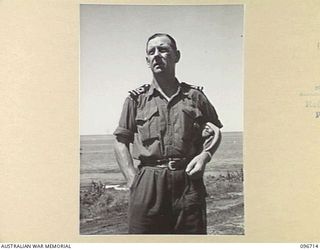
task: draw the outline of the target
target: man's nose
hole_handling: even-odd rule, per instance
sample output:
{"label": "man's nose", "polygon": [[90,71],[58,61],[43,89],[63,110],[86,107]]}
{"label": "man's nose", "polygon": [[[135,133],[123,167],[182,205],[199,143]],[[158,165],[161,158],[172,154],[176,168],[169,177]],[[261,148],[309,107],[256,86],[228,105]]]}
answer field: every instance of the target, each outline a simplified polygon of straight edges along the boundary
{"label": "man's nose", "polygon": [[160,51],[157,49],[155,49],[154,56],[159,56],[160,55]]}

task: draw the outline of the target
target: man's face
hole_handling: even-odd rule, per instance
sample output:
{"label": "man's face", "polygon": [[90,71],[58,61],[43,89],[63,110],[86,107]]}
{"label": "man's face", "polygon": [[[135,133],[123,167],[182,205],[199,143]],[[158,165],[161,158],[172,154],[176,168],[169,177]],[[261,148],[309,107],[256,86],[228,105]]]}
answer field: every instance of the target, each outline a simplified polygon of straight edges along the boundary
{"label": "man's face", "polygon": [[149,41],[147,45],[147,54],[146,59],[147,63],[151,69],[154,74],[165,73],[174,73],[175,65],[179,60],[179,52],[174,50],[172,47],[172,44],[170,40],[167,36],[158,36]]}

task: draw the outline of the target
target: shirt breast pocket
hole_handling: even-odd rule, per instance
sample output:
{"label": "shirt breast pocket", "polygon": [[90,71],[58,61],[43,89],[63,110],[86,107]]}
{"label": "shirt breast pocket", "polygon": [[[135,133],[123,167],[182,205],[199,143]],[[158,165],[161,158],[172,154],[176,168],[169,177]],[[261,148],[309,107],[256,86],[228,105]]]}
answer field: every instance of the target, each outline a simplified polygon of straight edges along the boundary
{"label": "shirt breast pocket", "polygon": [[138,109],[136,117],[137,131],[140,138],[143,143],[144,144],[151,144],[154,140],[159,138],[159,112],[157,107],[156,106],[149,109],[139,110]]}
{"label": "shirt breast pocket", "polygon": [[187,140],[191,140],[196,139],[196,138],[200,133],[201,129],[202,113],[199,109],[191,107],[186,107],[182,109],[182,120],[181,118],[182,123],[180,124],[182,131],[182,139]]}

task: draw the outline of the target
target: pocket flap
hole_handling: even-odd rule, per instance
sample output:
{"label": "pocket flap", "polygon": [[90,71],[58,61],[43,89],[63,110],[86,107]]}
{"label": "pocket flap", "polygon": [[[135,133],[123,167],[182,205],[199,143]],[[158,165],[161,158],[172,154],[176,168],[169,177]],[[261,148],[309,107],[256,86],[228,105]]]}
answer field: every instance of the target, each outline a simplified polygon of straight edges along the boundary
{"label": "pocket flap", "polygon": [[150,119],[158,112],[158,110],[157,106],[154,106],[149,109],[144,108],[143,112],[142,110],[138,111],[136,116],[136,120],[139,120],[146,121]]}
{"label": "pocket flap", "polygon": [[198,109],[187,107],[181,110],[188,116],[193,119],[195,119],[202,116],[202,114],[200,110]]}

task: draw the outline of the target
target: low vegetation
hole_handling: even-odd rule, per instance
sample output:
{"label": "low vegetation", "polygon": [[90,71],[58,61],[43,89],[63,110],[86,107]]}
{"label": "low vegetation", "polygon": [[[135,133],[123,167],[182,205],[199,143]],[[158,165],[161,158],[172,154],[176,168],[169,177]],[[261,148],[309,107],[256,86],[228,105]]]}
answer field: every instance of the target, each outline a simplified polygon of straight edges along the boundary
{"label": "low vegetation", "polygon": [[[81,234],[125,234],[127,231],[127,227],[128,191],[122,190],[118,190],[111,188],[106,189],[104,183],[93,181],[90,186],[81,188],[80,199],[80,212]],[[208,228],[208,234],[244,234],[243,223],[243,171],[228,172],[224,175],[217,176],[209,175],[205,176],[205,181],[207,189],[207,206]]]}

